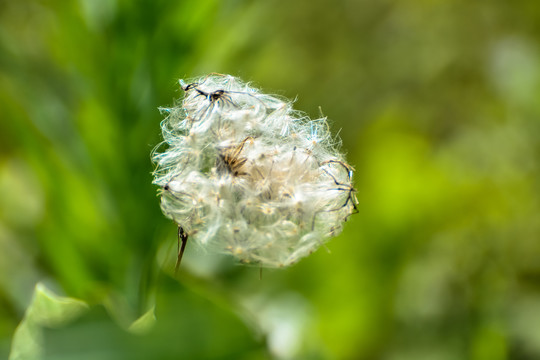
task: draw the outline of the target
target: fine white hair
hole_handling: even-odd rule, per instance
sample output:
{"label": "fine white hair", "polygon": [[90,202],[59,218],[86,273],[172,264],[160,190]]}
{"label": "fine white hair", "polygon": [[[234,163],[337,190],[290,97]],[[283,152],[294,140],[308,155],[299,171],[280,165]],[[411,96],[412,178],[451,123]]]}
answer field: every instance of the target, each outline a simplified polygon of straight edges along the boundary
{"label": "fine white hair", "polygon": [[190,238],[205,248],[233,255],[243,263],[272,267],[288,266],[311,253],[331,237],[340,233],[344,222],[356,209],[357,202],[352,182],[353,169],[338,151],[339,139],[331,136],[326,118],[311,120],[302,113],[293,110],[291,102],[272,95],[267,95],[230,75],[212,74],[188,83],[180,80],[185,96],[178,106],[160,109],[167,115],[161,125],[164,141],[168,148],[162,152],[154,151],[152,157],[156,165],[153,182],[160,187],[161,207],[164,214],[177,223]]}

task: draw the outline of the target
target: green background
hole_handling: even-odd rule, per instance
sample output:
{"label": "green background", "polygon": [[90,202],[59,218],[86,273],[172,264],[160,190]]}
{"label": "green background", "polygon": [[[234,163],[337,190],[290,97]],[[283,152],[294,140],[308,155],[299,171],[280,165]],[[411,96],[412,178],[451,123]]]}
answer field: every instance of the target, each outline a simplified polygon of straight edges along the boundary
{"label": "green background", "polygon": [[[0,359],[8,356],[12,334],[24,315],[37,280],[59,293],[86,301],[92,309],[73,323],[45,330],[45,354],[47,359],[289,359],[485,360],[540,359],[540,6],[537,1],[394,0],[228,1],[1,0],[0,5]],[[296,108],[318,118],[320,106],[344,141],[342,149],[353,166],[360,211],[347,222],[344,232],[322,249],[289,269],[265,270],[260,281],[258,268],[244,267],[189,245],[177,280],[171,273],[176,243],[176,227],[162,215],[151,174],[150,150],[161,141],[159,106],[172,105],[182,94],[177,79],[203,76],[213,71],[241,77],[266,91],[297,99]],[[133,335],[124,329],[155,304],[156,325],[145,335]]]}

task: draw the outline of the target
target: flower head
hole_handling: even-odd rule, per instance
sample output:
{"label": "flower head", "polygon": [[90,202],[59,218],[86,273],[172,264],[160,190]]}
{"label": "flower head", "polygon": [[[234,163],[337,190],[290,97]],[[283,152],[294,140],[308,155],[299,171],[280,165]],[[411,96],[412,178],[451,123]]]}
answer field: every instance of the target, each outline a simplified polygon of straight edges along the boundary
{"label": "flower head", "polygon": [[164,152],[153,154],[153,161],[157,164],[154,182],[160,187],[161,207],[164,214],[176,222],[184,234],[206,248],[233,255],[244,263],[253,263],[269,267],[287,266],[311,253],[327,240],[341,232],[343,223],[356,209],[357,202],[352,182],[352,169],[337,150],[337,140],[332,138],[325,118],[313,120],[292,109],[291,103],[274,96],[264,94],[233,76],[213,74],[189,84],[179,81],[186,95],[177,107],[162,109],[167,115],[161,126],[165,143],[169,146]]}

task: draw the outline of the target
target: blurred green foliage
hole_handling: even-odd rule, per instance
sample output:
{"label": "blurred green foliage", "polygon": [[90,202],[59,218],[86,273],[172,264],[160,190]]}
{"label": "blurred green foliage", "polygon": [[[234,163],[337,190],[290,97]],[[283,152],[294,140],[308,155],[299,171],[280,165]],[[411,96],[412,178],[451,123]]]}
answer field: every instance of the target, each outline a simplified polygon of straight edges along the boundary
{"label": "blurred green foliage", "polygon": [[[540,359],[540,47],[540,6],[536,1],[392,0],[235,1],[1,0],[0,11],[0,358],[7,358],[13,333],[30,303],[35,284],[41,280],[58,293],[85,301],[91,310],[69,325],[44,329],[45,358],[156,359],[199,358],[263,359],[272,358],[428,360]],[[320,105],[342,138],[349,162],[355,167],[360,213],[351,218],[341,235],[328,244],[331,254],[321,250],[288,270],[265,271],[260,282],[257,269],[234,265],[231,261],[189,246],[177,280],[171,275],[176,227],[162,216],[152,181],[149,153],[160,140],[158,107],[169,105],[182,95],[176,80],[213,72],[229,73],[254,82],[264,90],[298,98],[296,106],[316,118]],[[125,329],[154,306],[157,322],[146,334],[134,335]]]}

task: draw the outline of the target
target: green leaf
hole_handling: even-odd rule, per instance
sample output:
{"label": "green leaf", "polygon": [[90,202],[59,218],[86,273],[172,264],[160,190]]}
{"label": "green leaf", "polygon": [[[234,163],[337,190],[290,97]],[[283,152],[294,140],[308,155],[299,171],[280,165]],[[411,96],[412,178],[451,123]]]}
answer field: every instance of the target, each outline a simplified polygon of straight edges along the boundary
{"label": "green leaf", "polygon": [[149,310],[139,318],[132,323],[128,330],[129,331],[134,334],[141,335],[147,333],[154,325],[156,321],[155,312],[155,308],[153,307]]}
{"label": "green leaf", "polygon": [[9,360],[33,360],[42,358],[43,338],[42,327],[60,327],[77,318],[81,315],[88,309],[88,305],[81,300],[65,297],[61,297],[56,295],[42,284],[38,283],[35,288],[33,298],[29,306],[26,311],[23,319],[17,328],[12,341],[12,346]]}

